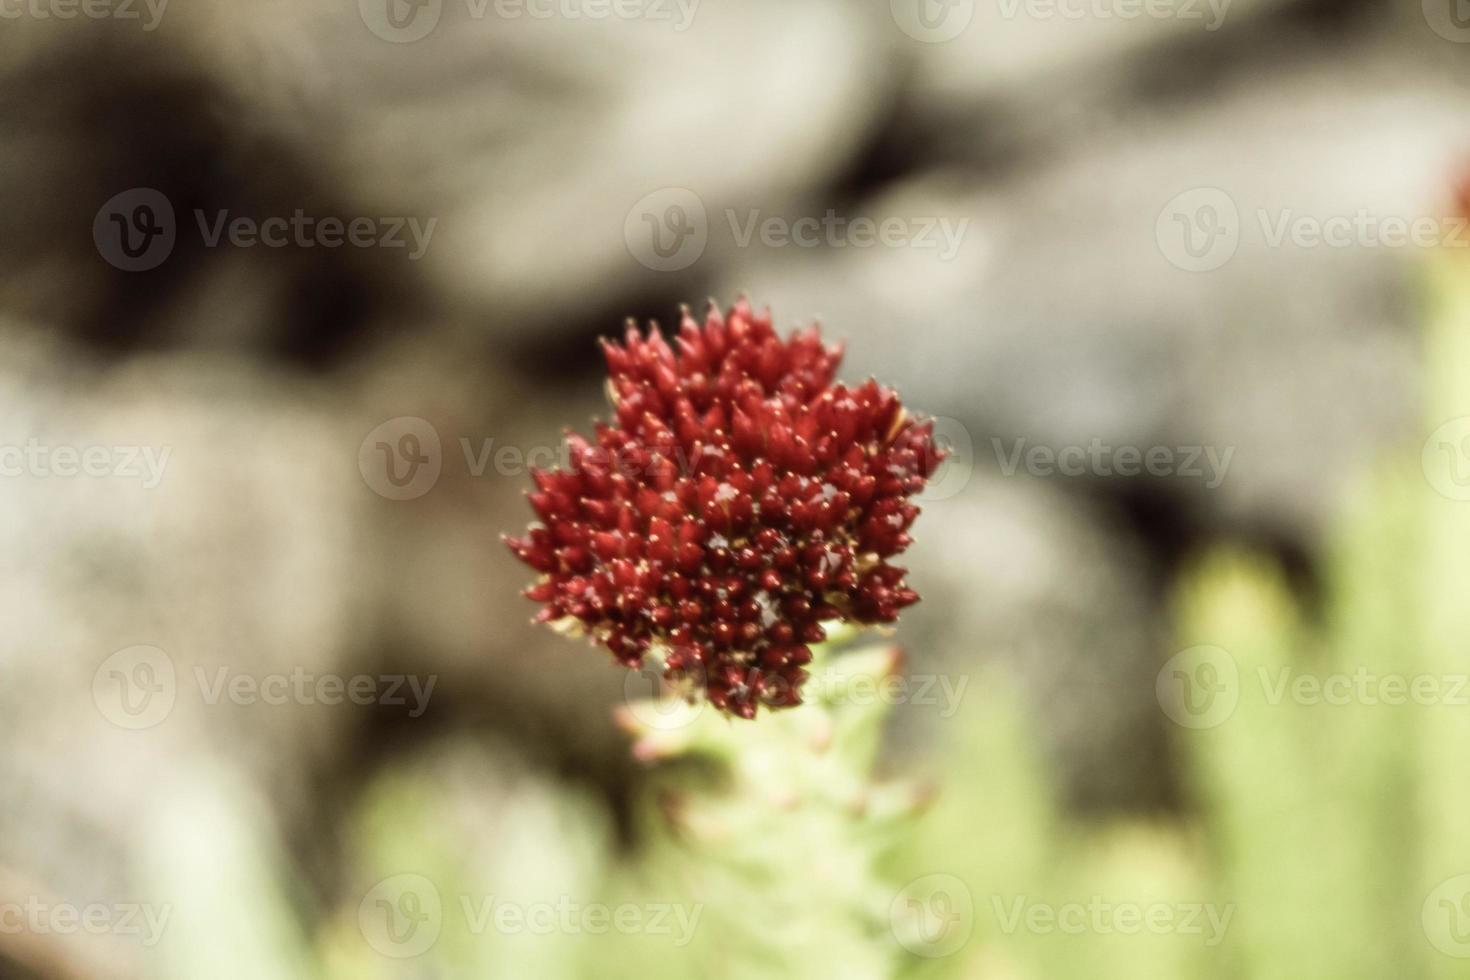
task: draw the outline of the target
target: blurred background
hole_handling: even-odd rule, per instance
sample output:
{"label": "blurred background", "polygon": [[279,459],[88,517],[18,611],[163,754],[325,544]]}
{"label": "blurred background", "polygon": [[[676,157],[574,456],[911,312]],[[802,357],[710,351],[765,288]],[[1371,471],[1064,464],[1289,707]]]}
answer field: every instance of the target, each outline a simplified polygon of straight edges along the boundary
{"label": "blurred background", "polygon": [[[1470,12],[1460,0],[742,0],[0,0],[0,962],[2,977],[1059,976],[1470,976],[1470,878],[1454,771],[1466,748],[1454,556],[1470,457],[1456,358],[1456,249],[1470,244],[1455,192],[1470,151]],[[906,652],[876,740],[821,781],[897,780],[928,803],[885,838],[794,821],[811,774],[795,770],[774,817],[724,813],[704,845],[669,801],[710,792],[697,772],[655,763],[613,719],[657,685],[529,621],[525,573],[498,541],[527,524],[528,466],[558,458],[561,432],[605,411],[597,337],[745,293],[786,328],[816,320],[847,344],[846,381],[876,375],[929,415],[955,453],[928,494],[907,561],[922,597],[891,639]],[[1371,677],[1338,706],[1256,681],[1259,666]],[[1364,692],[1388,675],[1434,680],[1434,700],[1390,709]],[[740,726],[719,725],[706,759],[741,770]],[[1169,926],[1126,930],[1115,918],[1164,905]],[[626,930],[587,920],[588,908],[631,909]],[[823,743],[795,722],[759,737]],[[765,914],[793,927],[744,935]],[[515,924],[550,907],[556,926]],[[1211,691],[1242,707],[1210,715]]]}

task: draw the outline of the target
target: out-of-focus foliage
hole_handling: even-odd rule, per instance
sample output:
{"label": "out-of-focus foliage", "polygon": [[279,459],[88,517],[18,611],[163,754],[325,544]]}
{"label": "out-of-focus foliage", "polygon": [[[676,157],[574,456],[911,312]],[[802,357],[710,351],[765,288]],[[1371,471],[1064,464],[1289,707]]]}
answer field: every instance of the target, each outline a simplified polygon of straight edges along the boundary
{"label": "out-of-focus foliage", "polygon": [[639,754],[675,761],[652,786],[641,815],[651,845],[644,866],[660,891],[705,906],[704,926],[698,934],[699,975],[887,977],[893,975],[900,951],[893,941],[890,907],[894,892],[878,872],[877,861],[901,835],[914,833],[915,789],[906,784],[876,785],[870,777],[888,708],[881,701],[848,696],[864,678],[877,683],[893,674],[902,660],[894,649],[878,647],[833,655],[829,642],[814,665],[821,683],[809,685],[806,704],[765,717],[757,725],[732,723],[707,708],[689,723],[666,729],[639,704],[626,713],[627,724],[640,734]]}
{"label": "out-of-focus foliage", "polygon": [[[974,896],[976,933],[963,955],[935,962],[925,976],[1354,978],[1470,976],[1470,847],[1470,786],[1466,766],[1470,724],[1463,681],[1469,671],[1470,504],[1435,489],[1445,476],[1432,439],[1423,456],[1388,459],[1345,506],[1324,561],[1320,604],[1300,601],[1270,561],[1230,551],[1210,556],[1187,571],[1175,594],[1177,655],[1160,671],[1161,706],[1177,671],[1194,686],[1173,737],[1190,815],[1179,820],[1098,830],[1072,826],[1058,813],[1018,719],[996,704],[941,752],[957,775],[907,857],[907,869],[942,868],[962,878]],[[1433,266],[1429,322],[1427,408],[1431,428],[1470,411],[1470,272],[1458,258]],[[1056,910],[1069,903],[1174,908],[1179,930],[1128,934],[1116,927],[1006,931],[1006,905],[1020,897]],[[1198,934],[1182,925],[1186,909],[1202,905]],[[1210,906],[1225,929],[1211,930]]]}

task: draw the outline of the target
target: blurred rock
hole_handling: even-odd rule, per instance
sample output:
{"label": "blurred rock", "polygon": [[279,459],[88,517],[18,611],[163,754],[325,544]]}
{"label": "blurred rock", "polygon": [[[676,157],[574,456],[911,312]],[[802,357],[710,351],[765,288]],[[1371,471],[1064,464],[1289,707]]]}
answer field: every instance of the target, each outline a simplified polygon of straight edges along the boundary
{"label": "blurred rock", "polygon": [[972,686],[997,665],[1017,679],[1027,696],[1032,728],[1056,768],[1059,792],[1073,804],[1091,808],[1160,806],[1173,792],[1166,764],[1165,731],[1154,693],[1154,675],[1168,652],[1158,621],[1157,597],[1143,543],[1116,528],[1105,509],[1082,505],[1065,493],[1023,475],[1011,480],[976,472],[955,495],[925,503],[905,564],[924,601],[906,613],[896,635],[907,651],[908,698],[897,708],[895,724],[899,756],[942,783],[955,760],[930,768],[925,750],[946,726],[961,725],[984,699]]}
{"label": "blurred rock", "polygon": [[[927,175],[855,204],[843,216],[903,219],[911,233],[943,219],[964,232],[952,260],[943,260],[944,239],[931,228],[930,247],[748,248],[728,275],[726,292],[752,283],[781,320],[791,324],[817,315],[850,344],[846,378],[878,374],[925,412],[957,418],[969,432],[980,465],[999,471],[1019,438],[1029,446],[1209,447],[1234,454],[1217,488],[1195,478],[1160,478],[1157,489],[1214,526],[1258,527],[1309,542],[1348,481],[1390,442],[1416,439],[1415,248],[1307,247],[1270,240],[1282,219],[1445,215],[1463,136],[1464,98],[1449,92],[1426,98],[1410,62],[1387,53],[1375,72],[1322,67],[1260,79],[1169,127],[1119,127],[1116,136],[984,185],[952,172]],[[1221,188],[1238,215],[1236,251],[1215,270],[1187,271],[1170,261],[1172,243],[1158,232],[1172,198],[1198,188]],[[1096,480],[1055,478],[1089,490]]]}
{"label": "blurred rock", "polygon": [[373,214],[407,214],[440,222],[421,266],[441,296],[482,318],[485,328],[500,334],[538,332],[604,308],[604,292],[627,293],[663,285],[658,275],[635,262],[624,239],[625,221],[639,199],[666,187],[692,187],[712,209],[759,194],[775,199],[832,178],[874,121],[889,74],[874,32],[841,3],[646,4],[638,19],[534,16],[521,4],[452,2],[421,7],[405,28],[382,21],[383,0],[366,0],[360,5],[274,2],[247,8],[219,2],[188,14],[193,45],[227,90],[285,124],[297,146],[353,205]]}
{"label": "blurred rock", "polygon": [[[68,345],[25,343],[29,330],[12,328],[10,356],[0,373],[0,513],[0,593],[7,630],[0,647],[0,709],[7,747],[0,769],[13,805],[0,810],[0,869],[53,901],[132,894],[136,831],[197,777],[234,781],[265,797],[297,860],[324,874],[334,837],[320,836],[322,813],[354,793],[391,752],[450,728],[481,728],[524,737],[537,730],[545,764],[569,759],[611,783],[627,750],[610,722],[624,679],[605,657],[530,625],[523,568],[501,547],[495,532],[526,524],[524,464],[484,454],[510,446],[520,461],[537,445],[553,451],[559,435],[543,422],[526,422],[513,385],[442,348],[409,347],[387,362],[373,360],[332,389],[200,354],[157,355],[106,371],[87,364]],[[405,415],[422,420],[442,436],[441,478],[414,499],[387,499],[372,441],[384,423]]]}
{"label": "blurred rock", "polygon": [[[365,213],[290,137],[290,117],[233,95],[212,65],[201,63],[184,39],[191,37],[186,9],[166,9],[157,31],[145,32],[128,21],[7,20],[0,69],[0,124],[11,137],[0,151],[0,209],[7,217],[0,241],[0,302],[13,318],[8,328],[42,329],[85,341],[107,356],[185,347],[321,367],[338,362],[408,309],[421,319],[435,308],[406,249],[329,246],[304,236],[234,236],[228,228],[296,217],[349,220]],[[127,265],[109,242],[117,220],[138,240],[159,243],[136,265]],[[154,195],[150,227],[167,228],[172,237],[134,236],[141,194]]]}
{"label": "blurred rock", "polygon": [[[198,357],[139,362],[129,370],[102,372],[62,345],[26,345],[13,330],[0,381],[4,423],[0,439],[0,523],[5,631],[0,650],[6,752],[0,762],[11,805],[0,810],[0,865],[27,881],[42,903],[137,900],[132,860],[140,827],[147,826],[170,778],[185,779],[201,765],[245,774],[270,790],[283,815],[302,811],[312,766],[331,753],[350,705],[332,710],[293,698],[275,703],[269,677],[352,672],[348,659],[368,643],[370,601],[354,584],[365,555],[351,496],[353,473],[334,458],[333,422],[318,399],[304,391],[231,365]],[[107,975],[128,976],[125,935],[96,936],[53,936],[84,960],[99,954]],[[252,686],[243,697],[234,693],[239,679]]]}

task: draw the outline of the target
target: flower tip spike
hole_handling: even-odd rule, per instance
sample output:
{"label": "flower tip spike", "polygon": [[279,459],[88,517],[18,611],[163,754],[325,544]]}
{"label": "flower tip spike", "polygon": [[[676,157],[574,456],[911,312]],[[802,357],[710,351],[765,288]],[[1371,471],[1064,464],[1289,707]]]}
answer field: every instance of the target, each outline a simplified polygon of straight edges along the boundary
{"label": "flower tip spike", "polygon": [[873,380],[854,390],[832,384],[842,345],[823,346],[816,326],[781,339],[766,306],[755,316],[744,294],[724,316],[712,302],[702,325],[682,306],[675,346],[666,343],[655,323],[644,338],[630,323],[626,346],[603,340],[616,418],[596,427],[592,442],[569,433],[570,467],[537,472],[528,500],[542,520],[524,539],[504,538],[512,553],[540,574],[526,595],[543,606],[535,619],[560,631],[586,634],[631,668],[653,649],[666,651],[669,676],[700,677],[707,700],[730,717],[755,718],[760,710],[799,705],[812,643],[824,641],[830,623],[887,624],[918,597],[887,558],[904,550],[915,511],[908,498],[922,489],[936,458],[931,425],[906,416],[896,395]]}

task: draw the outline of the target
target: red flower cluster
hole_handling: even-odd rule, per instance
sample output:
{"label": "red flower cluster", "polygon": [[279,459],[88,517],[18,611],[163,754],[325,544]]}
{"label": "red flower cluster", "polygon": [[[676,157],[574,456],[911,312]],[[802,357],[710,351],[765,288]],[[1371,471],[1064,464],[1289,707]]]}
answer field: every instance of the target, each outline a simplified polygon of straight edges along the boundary
{"label": "red flower cluster", "polygon": [[651,649],[663,654],[666,677],[697,679],[714,705],[737,716],[753,717],[760,702],[775,707],[798,704],[812,644],[825,639],[822,621],[890,622],[919,596],[904,583],[905,570],[885,561],[911,543],[907,532],[919,509],[907,499],[921,490],[944,455],[934,445],[931,424],[908,419],[895,393],[871,380],[856,388],[832,384],[842,348],[824,346],[815,326],[783,340],[774,332],[769,313],[755,314],[742,298],[725,318],[712,303],[702,328],[685,312],[673,348],[654,326],[645,338],[630,323],[624,346],[604,342],[616,422],[596,426],[596,444],[569,433],[570,469],[533,472],[538,489],[528,496],[542,523],[508,543],[515,554],[542,575],[524,594],[544,605],[536,621],[577,623],[628,667],[639,667]]}

